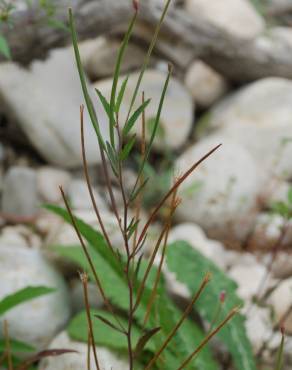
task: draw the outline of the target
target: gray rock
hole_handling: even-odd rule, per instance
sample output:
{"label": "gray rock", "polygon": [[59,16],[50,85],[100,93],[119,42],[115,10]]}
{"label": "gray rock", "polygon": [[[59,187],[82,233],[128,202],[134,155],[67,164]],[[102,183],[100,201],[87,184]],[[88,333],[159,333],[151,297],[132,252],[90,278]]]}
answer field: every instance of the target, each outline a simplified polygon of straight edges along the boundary
{"label": "gray rock", "polygon": [[[50,163],[64,167],[81,166],[80,119],[79,107],[84,101],[72,50],[68,48],[54,50],[46,61],[35,61],[28,70],[13,63],[0,64],[0,100],[6,112],[10,119],[16,121],[37,151]],[[100,157],[95,132],[91,125],[87,112],[85,111],[85,138],[87,150],[88,164],[99,163]],[[101,108],[97,107],[98,114],[100,118],[100,131],[107,138],[108,124],[105,118],[105,114]],[[96,101],[96,95],[92,92],[93,100]]]}
{"label": "gray rock", "polygon": [[[282,281],[271,294],[266,302],[271,305],[274,313],[274,319],[275,323],[279,323],[284,316],[291,310],[292,304],[292,277]],[[283,323],[285,327],[285,331],[289,334],[292,334],[292,312],[290,312]]]}
{"label": "gray rock", "polygon": [[[74,280],[71,285],[70,294],[72,306],[73,311],[76,313],[81,311],[85,309],[86,308],[84,300],[84,294],[83,285],[79,278],[78,280]],[[92,282],[88,282],[87,289],[88,287],[88,294],[89,304],[91,309],[96,309],[100,308],[104,305],[104,301],[96,284]]]}
{"label": "gray rock", "polygon": [[[85,70],[92,80],[112,76],[114,72],[118,52],[121,44],[119,41],[107,39],[103,37],[97,37],[99,38],[83,42],[80,46],[80,50],[81,56]],[[139,69],[143,64],[145,57],[145,52],[141,49],[133,44],[129,44],[124,57],[121,67],[121,73],[125,73],[131,70]]]}
{"label": "gray rock", "polygon": [[9,328],[9,333],[11,338],[27,343],[33,346],[38,350],[44,349],[59,330],[63,328],[69,318],[70,312],[68,293],[65,283],[61,275],[47,262],[39,251],[21,246],[12,246],[0,245],[0,276],[1,280],[0,293],[0,299],[19,290],[28,286],[44,286],[56,288],[56,292],[27,302],[16,307],[1,316],[0,323],[0,336],[3,337],[2,327],[3,320],[7,320]]}
{"label": "gray rock", "polygon": [[62,198],[59,187],[61,185],[66,194],[71,178],[70,173],[66,171],[57,168],[45,166],[38,169],[37,174],[37,179],[38,191],[42,199],[47,202],[52,203],[56,203],[61,202]]}
{"label": "gray rock", "polygon": [[11,167],[5,176],[4,181],[3,187],[2,204],[2,212],[8,215],[13,216],[20,216],[27,217],[34,216],[37,211],[38,202],[37,189],[36,172],[32,169],[24,167],[18,167],[14,166],[16,167]]}
{"label": "gray rock", "polygon": [[[88,210],[93,209],[92,203],[86,182],[83,180],[73,180],[70,184],[68,188],[68,196],[70,200],[71,204],[74,209],[83,210]],[[96,188],[92,188],[93,192],[97,206],[100,211],[104,211],[109,210],[104,200],[98,192]]]}
{"label": "gray rock", "polygon": [[226,93],[228,89],[228,85],[223,76],[222,76],[206,64],[199,60],[195,60],[188,69],[185,76],[185,84],[189,90],[196,103],[199,106],[203,108],[209,108],[212,104]]}
{"label": "gray rock", "polygon": [[292,157],[292,127],[291,123],[292,107],[291,103],[292,99],[292,82],[286,79],[270,77],[257,81],[243,88],[236,93],[218,103],[211,111],[208,126],[213,129],[217,129],[218,134],[236,141],[247,148],[249,152],[259,164],[261,168],[268,172],[268,178],[279,177],[283,179],[289,179],[292,175],[292,170],[290,158]]}
{"label": "gray rock", "polygon": [[247,39],[255,38],[258,35],[264,30],[265,24],[263,19],[248,0],[187,0],[186,3],[186,9],[190,15],[194,14],[195,17],[199,17],[204,20],[209,22],[238,38]]}
{"label": "gray rock", "polygon": [[187,242],[195,249],[214,262],[219,267],[224,270],[226,266],[224,245],[218,241],[207,238],[204,232],[200,227],[195,224],[191,223],[182,223],[172,228],[169,234],[168,240],[170,243],[176,241],[183,240]]}
{"label": "gray rock", "polygon": [[182,174],[218,144],[223,143],[221,147],[200,165],[183,183],[180,187],[178,193],[182,201],[176,212],[178,219],[182,221],[194,222],[201,226],[211,237],[236,241],[243,240],[249,232],[256,214],[257,197],[262,185],[262,176],[254,161],[245,148],[236,143],[221,136],[212,136],[193,145],[180,156],[176,162],[175,167],[176,173]]}
{"label": "gray rock", "polygon": [[[66,332],[63,332],[54,339],[50,345],[50,348],[55,349],[70,349],[77,352],[73,353],[69,353],[62,356],[53,356],[42,360],[39,365],[38,370],[78,370],[86,368],[88,347],[87,344],[71,340]],[[129,365],[126,359],[120,355],[116,354],[105,347],[97,347],[97,352],[100,369],[105,370],[129,370]],[[91,350],[90,363],[95,364],[92,350]]]}

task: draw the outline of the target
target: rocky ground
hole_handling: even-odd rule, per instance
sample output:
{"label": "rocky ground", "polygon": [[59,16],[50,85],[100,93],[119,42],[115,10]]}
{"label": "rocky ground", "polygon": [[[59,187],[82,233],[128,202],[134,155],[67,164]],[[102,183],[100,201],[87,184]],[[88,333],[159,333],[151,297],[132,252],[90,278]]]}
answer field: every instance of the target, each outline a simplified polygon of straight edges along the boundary
{"label": "rocky ground", "polygon": [[[284,324],[287,335],[285,349],[285,369],[290,369],[292,364],[292,223],[280,212],[271,212],[276,201],[287,203],[292,177],[292,84],[290,80],[271,76],[240,86],[234,86],[201,60],[194,60],[182,76],[174,74],[169,86],[161,119],[161,128],[154,147],[155,154],[151,160],[156,175],[162,176],[160,161],[171,158],[174,174],[181,173],[217,144],[222,143],[222,147],[190,176],[178,191],[182,201],[169,237],[171,241],[184,239],[212,260],[238,284],[238,295],[245,300],[246,326],[255,354],[263,356],[266,370],[273,363],[281,338],[279,326]],[[53,245],[71,245],[78,242],[74,230],[40,207],[45,203],[62,204],[59,184],[65,190],[76,214],[98,228],[83,175],[80,142],[79,107],[83,100],[71,47],[53,50],[45,61],[34,61],[27,70],[12,62],[0,64],[0,109],[1,113],[0,176],[1,211],[0,216],[0,298],[28,285],[48,285],[58,287],[57,292],[12,310],[7,316],[12,337],[31,343],[39,349],[62,347],[78,349],[79,353],[46,360],[40,363],[40,370],[79,369],[85,365],[86,345],[72,342],[64,331],[69,318],[83,307],[81,285],[73,268],[57,257],[52,249]],[[276,37],[291,44],[292,27],[274,27],[270,35],[262,16],[244,0],[213,2],[202,0],[187,0],[185,5],[189,13],[200,11],[205,18],[229,32],[248,39],[263,34],[263,43]],[[110,95],[111,75],[118,46],[116,41],[101,37],[80,44],[81,54],[92,92],[97,88],[106,96]],[[98,205],[115,246],[120,247],[122,242],[110,207],[100,166],[100,158],[95,135],[86,115],[86,146],[91,176]],[[146,72],[142,88],[147,96],[152,98],[147,114],[148,121],[154,116],[167,71],[166,62],[154,58]],[[131,44],[123,66],[123,73],[130,76],[121,115],[125,116],[137,76],[137,69],[143,60],[143,50]],[[106,368],[127,368],[127,364],[106,349],[99,348],[100,358]],[[108,138],[107,118],[101,106],[96,104],[102,134]],[[158,218],[152,228],[145,252],[151,249],[161,222]],[[130,184],[136,167],[129,161],[127,178]],[[176,294],[184,296],[183,288],[173,285]],[[91,300],[93,306],[100,307],[102,300],[96,298]],[[121,206],[121,194],[116,190],[117,203]]]}

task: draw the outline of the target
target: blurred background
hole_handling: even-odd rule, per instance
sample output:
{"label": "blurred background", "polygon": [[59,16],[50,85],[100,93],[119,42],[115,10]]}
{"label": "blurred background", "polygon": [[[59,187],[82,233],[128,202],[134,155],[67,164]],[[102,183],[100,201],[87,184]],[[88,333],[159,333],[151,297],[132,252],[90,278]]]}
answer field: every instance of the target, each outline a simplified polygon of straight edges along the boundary
{"label": "blurred background", "polygon": [[[292,359],[292,80],[292,0],[172,0],[141,87],[151,102],[146,112],[146,133],[149,138],[169,64],[173,65],[173,73],[166,96],[153,152],[144,172],[149,180],[143,203],[143,218],[147,215],[177,177],[219,143],[223,145],[191,175],[179,190],[181,202],[169,237],[171,241],[184,239],[210,259],[238,284],[237,294],[245,301],[247,333],[262,369],[271,369],[281,340],[280,326],[284,326],[287,335],[284,353],[284,369],[291,369]],[[59,188],[61,184],[76,214],[97,227],[82,169],[79,106],[84,103],[68,27],[68,7],[72,7],[75,18],[81,57],[98,116],[102,134],[108,138],[108,123],[106,115],[95,97],[95,87],[109,99],[114,68],[119,46],[133,12],[133,3],[129,0],[0,0],[0,294],[0,298],[28,284],[44,284],[50,282],[59,288],[59,294],[44,298],[46,307],[36,307],[28,312],[19,311],[10,315],[11,335],[43,349],[65,327],[71,314],[82,307],[81,287],[74,269],[54,254],[50,245],[71,245],[78,242],[73,229],[40,207],[43,203],[63,204]],[[165,4],[165,0],[140,0],[138,20],[122,65],[122,75],[130,77],[121,110],[121,119],[125,117],[137,79],[157,23]],[[119,248],[122,244],[107,194],[96,137],[87,114],[85,114],[85,140],[91,178],[98,204],[115,245]],[[167,212],[164,208],[151,227],[144,252],[149,253]],[[126,163],[125,180],[128,191],[134,184],[137,164],[134,153]],[[28,317],[42,324],[32,330],[25,325]],[[173,283],[170,288],[171,293],[184,297],[184,291]],[[122,207],[122,197],[116,187],[115,195],[118,206]]]}

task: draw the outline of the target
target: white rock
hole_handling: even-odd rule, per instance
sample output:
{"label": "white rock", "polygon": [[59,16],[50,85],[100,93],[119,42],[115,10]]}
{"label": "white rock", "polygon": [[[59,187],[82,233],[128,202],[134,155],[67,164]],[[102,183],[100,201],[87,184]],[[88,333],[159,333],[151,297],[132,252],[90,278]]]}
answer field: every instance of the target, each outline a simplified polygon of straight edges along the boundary
{"label": "white rock", "polygon": [[39,235],[33,232],[31,228],[20,224],[13,226],[7,226],[2,228],[0,236],[0,245],[6,245],[6,246],[10,245],[13,247],[14,245],[27,247],[34,248],[40,248],[42,241]]}
{"label": "white rock", "polygon": [[259,263],[247,264],[240,263],[240,264],[234,266],[229,270],[228,274],[238,285],[238,291],[237,289],[238,294],[243,300],[247,300],[249,301],[258,293],[260,285],[263,280],[267,274],[267,270],[265,266]]}
{"label": "white rock", "polygon": [[271,77],[257,81],[243,88],[236,93],[218,103],[211,111],[210,118],[208,125],[212,128],[218,128],[221,135],[236,141],[247,148],[250,153],[258,162],[261,167],[269,172],[269,179],[275,175],[284,179],[289,179],[292,175],[292,170],[290,159],[292,156],[292,127],[291,122],[292,108],[291,104],[292,98],[292,82],[289,80]]}
{"label": "white rock", "polygon": [[256,249],[261,249],[267,251],[271,251],[278,241],[281,235],[285,226],[285,235],[281,241],[282,247],[291,245],[292,239],[292,221],[287,222],[283,217],[277,214],[263,213],[259,213],[256,218],[254,228],[249,239],[249,248]]}
{"label": "white rock", "polygon": [[[50,357],[42,360],[39,365],[38,370],[80,370],[86,368],[87,360],[87,344],[71,340],[68,336],[66,332],[63,332],[54,339],[50,345],[50,348],[55,349],[70,349],[76,351],[76,353],[70,353],[55,357]],[[129,370],[129,365],[125,359],[125,358],[103,347],[97,347],[97,352],[100,370]],[[93,368],[95,363],[92,351],[91,352],[90,360]]]}
{"label": "white rock", "polygon": [[225,253],[224,246],[219,241],[208,239],[205,234],[203,230],[198,226],[192,223],[183,223],[176,226],[171,229],[168,240],[170,244],[171,243],[176,241],[183,240],[189,243],[193,248],[197,250],[201,253],[206,257],[210,259],[215,263],[221,268],[224,269],[226,268]]}
{"label": "white rock", "polygon": [[[81,210],[82,209],[86,210],[87,209],[93,209],[92,203],[86,182],[83,180],[73,180],[70,184],[68,191],[68,195],[72,208]],[[98,189],[92,188],[96,204],[99,210],[108,211],[108,208],[104,200],[97,190]]]}
{"label": "white rock", "polygon": [[287,252],[278,252],[277,257],[273,263],[272,269],[273,275],[276,278],[280,279],[287,278],[291,276],[292,276],[292,263],[291,252],[290,254],[288,250]]}
{"label": "white rock", "polygon": [[28,286],[46,286],[56,288],[56,292],[27,302],[12,309],[1,317],[1,332],[3,336],[2,329],[3,320],[7,320],[9,327],[9,333],[12,338],[25,342],[32,345],[39,350],[44,348],[56,334],[59,330],[63,328],[69,318],[70,312],[69,301],[67,289],[63,279],[55,269],[47,262],[39,251],[32,249],[21,247],[0,245],[0,276],[1,282],[0,295],[0,299],[21,289]]}
{"label": "white rock", "polygon": [[249,39],[254,38],[264,30],[264,21],[248,0],[187,0],[186,3],[186,9],[190,15],[194,15],[195,19],[199,17],[204,20],[210,22],[210,23],[235,36],[244,39]]}
{"label": "white rock", "polygon": [[37,189],[36,172],[31,168],[21,167],[16,166],[10,168],[6,174],[4,179],[2,199],[2,211],[6,214],[13,216],[24,217],[30,217],[35,215],[37,211],[38,202]]}
{"label": "white rock", "polygon": [[[160,129],[154,142],[156,148],[163,150],[166,146],[172,149],[176,149],[182,146],[186,141],[191,129],[193,121],[193,113],[194,109],[192,99],[190,95],[183,85],[175,78],[171,78],[165,98],[160,120],[161,124]],[[156,116],[158,105],[166,78],[166,73],[152,69],[150,69],[145,72],[140,91],[145,91],[145,99],[152,99],[146,110],[146,123],[152,118]],[[131,73],[128,83],[120,113],[120,122],[124,123],[136,84],[139,73]],[[109,99],[112,80],[110,79],[97,82],[94,86],[98,89]],[[141,94],[139,94],[134,106],[133,112],[141,103]],[[136,124],[137,134],[141,136],[141,124]],[[146,128],[146,133],[149,138],[149,123]]]}
{"label": "white rock", "polygon": [[37,173],[37,177],[38,191],[43,200],[50,203],[59,203],[62,199],[61,193],[59,188],[61,185],[66,194],[68,187],[69,183],[71,179],[71,176],[69,172],[57,168],[45,166],[38,169]]}
{"label": "white rock", "polygon": [[209,108],[212,104],[226,93],[228,88],[228,84],[222,76],[206,64],[199,60],[195,60],[188,69],[186,73],[185,80],[185,84],[195,101],[199,106],[203,108]]}
{"label": "white rock", "polygon": [[[113,75],[118,54],[121,43],[120,41],[107,39],[103,37],[98,37],[98,38],[84,42],[81,45],[80,52],[84,67],[87,73],[90,77],[93,80],[104,77],[108,77]],[[125,73],[131,70],[140,69],[143,64],[145,57],[145,52],[137,46],[130,43],[127,48],[121,66],[121,73]]]}
{"label": "white rock", "polygon": [[255,207],[258,194],[261,188],[262,177],[260,171],[256,166],[253,159],[245,149],[235,142],[218,136],[211,136],[194,145],[184,152],[178,159],[175,165],[176,172],[181,174],[217,145],[223,143],[221,147],[200,165],[184,182],[181,186],[178,193],[183,200],[176,213],[180,220],[185,221],[194,222],[198,224],[212,237],[232,240],[234,238],[240,240],[244,239],[249,231],[255,216]]}
{"label": "white rock", "polygon": [[[289,310],[292,306],[292,277],[282,281],[278,286],[271,294],[268,298],[267,303],[271,305],[273,309],[275,316],[274,318],[276,323],[279,323],[280,321]],[[286,333],[292,334],[292,313],[290,313],[283,324],[284,324]]]}
{"label": "white rock", "polygon": [[[63,167],[72,167],[82,165],[80,137],[80,116],[79,107],[84,101],[72,50],[68,49],[58,49],[52,52],[47,60],[34,62],[28,71],[13,63],[1,64],[0,73],[0,99],[7,114],[15,119],[35,148],[48,162]],[[85,110],[85,138],[88,163],[91,164],[100,162],[100,156],[95,133],[89,120],[87,112]],[[105,118],[105,114],[102,109],[97,107],[97,112],[100,118],[100,129],[106,140],[108,131],[108,123]],[[92,90],[92,96],[96,102],[96,96]]]}
{"label": "white rock", "polygon": [[247,332],[248,337],[251,342],[254,353],[258,351],[266,341],[270,339],[272,332],[272,324],[270,318],[270,310],[266,308],[255,307],[247,312],[245,324]]}

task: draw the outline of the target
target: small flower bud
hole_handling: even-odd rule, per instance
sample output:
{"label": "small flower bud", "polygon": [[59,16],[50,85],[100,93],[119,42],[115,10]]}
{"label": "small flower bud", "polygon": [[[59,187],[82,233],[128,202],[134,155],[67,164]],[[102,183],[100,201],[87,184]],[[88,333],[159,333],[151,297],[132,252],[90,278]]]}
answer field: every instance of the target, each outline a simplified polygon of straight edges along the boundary
{"label": "small flower bud", "polygon": [[220,294],[220,297],[219,298],[221,303],[224,303],[225,301],[226,295],[226,291],[222,291]]}
{"label": "small flower bud", "polygon": [[133,5],[135,12],[138,12],[138,0],[133,0]]}

